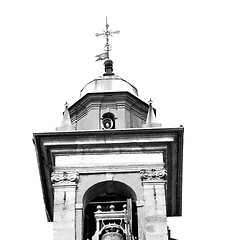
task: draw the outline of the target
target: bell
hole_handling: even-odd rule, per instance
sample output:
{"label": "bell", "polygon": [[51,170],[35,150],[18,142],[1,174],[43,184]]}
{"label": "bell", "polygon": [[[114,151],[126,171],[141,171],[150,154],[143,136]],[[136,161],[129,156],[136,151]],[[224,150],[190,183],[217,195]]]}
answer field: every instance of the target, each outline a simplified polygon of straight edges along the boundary
{"label": "bell", "polygon": [[123,236],[119,233],[115,232],[108,232],[106,233],[102,236],[101,240],[123,240]]}

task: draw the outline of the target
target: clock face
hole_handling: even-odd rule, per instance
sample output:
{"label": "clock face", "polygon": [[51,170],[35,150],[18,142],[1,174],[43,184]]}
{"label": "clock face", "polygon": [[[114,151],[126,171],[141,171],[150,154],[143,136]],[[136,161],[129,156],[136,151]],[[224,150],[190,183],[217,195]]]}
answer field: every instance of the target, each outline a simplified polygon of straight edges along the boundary
{"label": "clock face", "polygon": [[112,119],[108,118],[104,118],[102,121],[102,122],[103,129],[110,130],[108,129],[112,129],[113,125],[113,123]]}

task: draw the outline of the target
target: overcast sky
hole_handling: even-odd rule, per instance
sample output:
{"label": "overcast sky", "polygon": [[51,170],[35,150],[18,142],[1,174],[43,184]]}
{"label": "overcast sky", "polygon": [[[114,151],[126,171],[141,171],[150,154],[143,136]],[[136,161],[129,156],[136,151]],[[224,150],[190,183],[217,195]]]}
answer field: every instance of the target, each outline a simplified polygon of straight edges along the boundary
{"label": "overcast sky", "polygon": [[110,57],[114,62],[114,72],[138,88],[140,98],[146,102],[151,98],[156,109],[158,121],[165,127],[175,127],[183,124],[185,129],[184,144],[183,195],[183,217],[168,219],[173,238],[181,240],[224,239],[240,239],[239,226],[240,207],[239,184],[239,127],[240,119],[239,115],[240,41],[240,8],[239,1],[215,1],[211,0],[191,1],[152,0],[146,1],[102,1],[23,0],[19,1],[9,0],[0,2],[0,98],[2,106],[1,115],[1,196],[0,200],[1,212],[1,235],[8,239],[43,240],[52,240],[52,223],[47,223],[44,207],[36,156],[32,138],[33,132],[42,132],[55,131],[55,127],[59,127],[66,100],[71,105],[79,99],[80,90],[86,83],[103,74],[103,61],[95,62],[95,55],[102,53],[105,42],[104,38],[94,36],[105,29],[105,19],[107,15],[111,30],[120,30],[120,34],[116,35],[109,40],[112,46]]}

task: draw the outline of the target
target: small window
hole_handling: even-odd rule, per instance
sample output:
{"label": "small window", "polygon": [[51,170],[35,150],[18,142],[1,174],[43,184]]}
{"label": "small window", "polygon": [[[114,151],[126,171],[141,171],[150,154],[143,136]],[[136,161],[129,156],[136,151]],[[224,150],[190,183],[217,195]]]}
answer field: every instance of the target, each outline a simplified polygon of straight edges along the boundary
{"label": "small window", "polygon": [[114,114],[113,114],[109,112],[104,114],[103,113],[102,120],[102,129],[108,130],[111,129],[115,129],[115,118]]}

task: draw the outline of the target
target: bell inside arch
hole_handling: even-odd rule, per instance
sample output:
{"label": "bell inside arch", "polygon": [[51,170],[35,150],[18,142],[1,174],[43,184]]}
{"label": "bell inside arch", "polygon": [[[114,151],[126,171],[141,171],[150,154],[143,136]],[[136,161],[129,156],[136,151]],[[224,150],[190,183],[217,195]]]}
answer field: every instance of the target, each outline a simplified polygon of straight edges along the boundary
{"label": "bell inside arch", "polygon": [[84,239],[93,240],[129,240],[134,239],[134,236],[138,236],[137,215],[136,200],[136,196],[134,191],[127,185],[123,183],[115,181],[106,181],[94,185],[88,190],[84,196],[84,201],[86,205],[84,212]]}
{"label": "bell inside arch", "polygon": [[103,231],[103,233],[101,237],[101,240],[124,240],[124,236],[122,235],[124,235],[123,231],[119,225],[115,224],[108,224],[110,225],[106,227]]}

